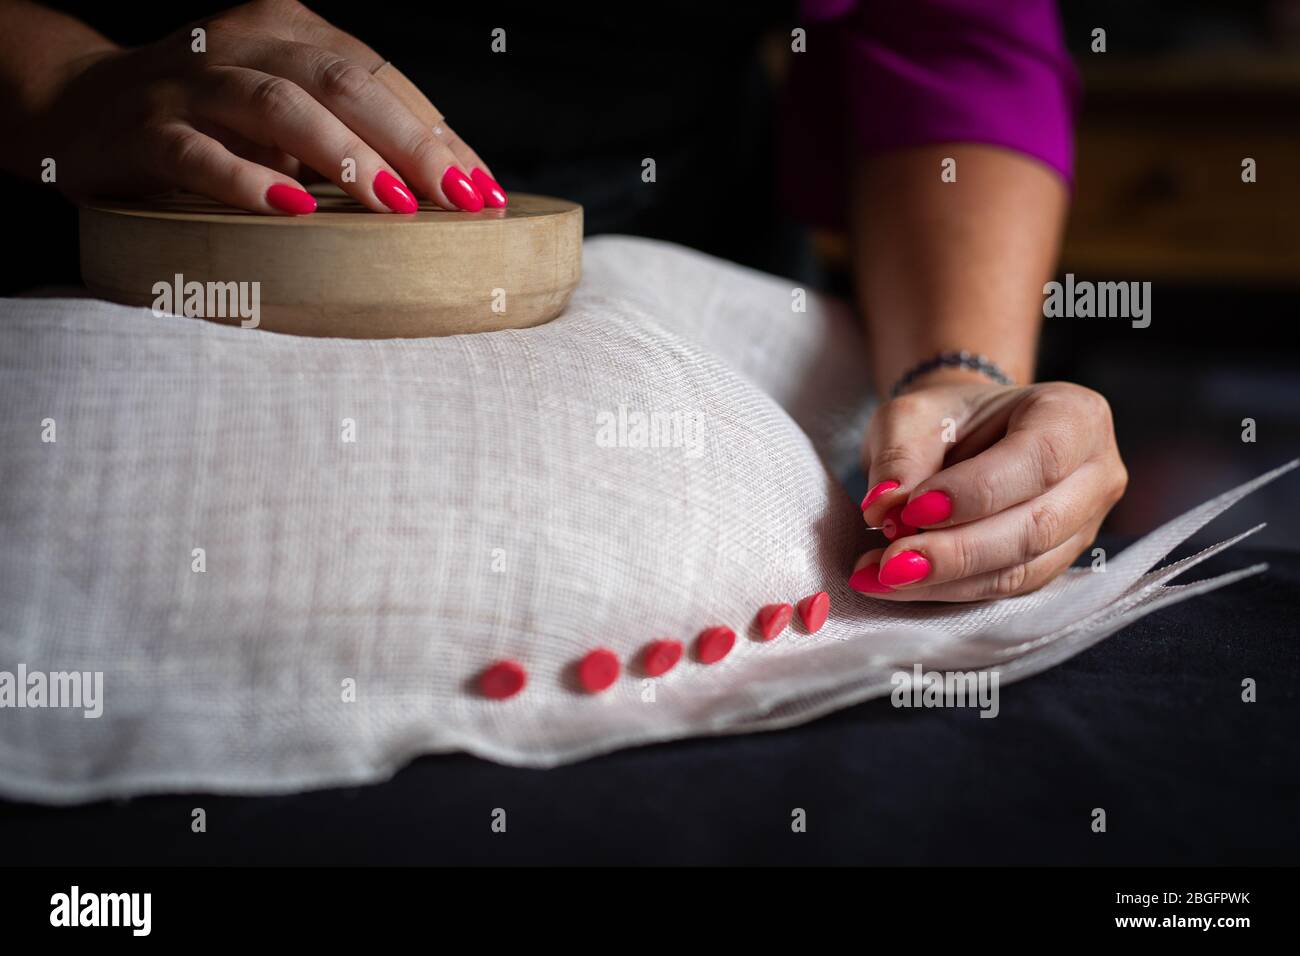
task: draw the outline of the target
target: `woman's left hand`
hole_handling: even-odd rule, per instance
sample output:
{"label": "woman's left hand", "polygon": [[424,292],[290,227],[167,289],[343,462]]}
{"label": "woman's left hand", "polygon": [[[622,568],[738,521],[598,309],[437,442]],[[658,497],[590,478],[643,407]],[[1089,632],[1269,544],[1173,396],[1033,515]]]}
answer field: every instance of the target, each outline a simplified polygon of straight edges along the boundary
{"label": "woman's left hand", "polygon": [[880,406],[869,427],[863,452],[871,489],[862,505],[867,525],[901,527],[887,548],[869,551],[858,560],[850,586],[874,597],[902,601],[974,601],[1035,591],[1066,569],[1092,543],[1101,522],[1126,489],[1127,474],[1117,449],[1110,408],[1101,394],[1071,383],[1054,382],[1023,386],[999,386],[964,370],[943,370],[926,377],[902,395]]}

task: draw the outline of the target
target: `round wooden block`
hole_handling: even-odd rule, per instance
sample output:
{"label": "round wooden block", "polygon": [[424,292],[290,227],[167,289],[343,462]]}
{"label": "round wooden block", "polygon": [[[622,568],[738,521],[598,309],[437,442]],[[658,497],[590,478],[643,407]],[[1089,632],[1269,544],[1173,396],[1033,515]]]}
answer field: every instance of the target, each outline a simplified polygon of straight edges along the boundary
{"label": "round wooden block", "polygon": [[[255,215],[190,195],[146,203],[94,203],[80,210],[80,252],[82,277],[92,294],[125,304],[157,307],[162,284],[174,288],[180,283],[257,283],[259,328],[294,334],[364,338],[419,337],[535,326],[553,319],[564,309],[581,275],[582,208],[572,202],[514,192],[506,209],[474,213],[448,212],[425,203],[415,215],[377,214],[365,208],[333,186],[312,188],[320,203],[316,213],[300,217]],[[204,317],[239,325],[240,316],[207,315],[227,309],[204,309]],[[224,302],[230,287],[217,286],[214,302]],[[246,286],[244,299],[251,302],[253,286]]]}

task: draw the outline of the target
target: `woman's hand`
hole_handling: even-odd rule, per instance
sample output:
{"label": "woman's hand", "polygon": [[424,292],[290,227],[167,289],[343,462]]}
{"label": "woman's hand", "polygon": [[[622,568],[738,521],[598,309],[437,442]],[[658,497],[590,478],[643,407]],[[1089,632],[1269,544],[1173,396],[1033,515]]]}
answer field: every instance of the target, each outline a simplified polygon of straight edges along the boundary
{"label": "woman's hand", "polygon": [[863,452],[871,488],[862,505],[866,522],[897,534],[886,548],[869,551],[858,560],[850,583],[855,589],[890,601],[970,601],[1021,594],[1037,589],[1063,571],[1091,544],[1104,517],[1125,491],[1128,476],[1117,450],[1109,405],[1100,394],[1074,384],[1054,382],[1020,387],[997,385],[964,370],[945,370],[925,377],[905,393],[881,406],[870,424]]}
{"label": "woman's hand", "polygon": [[[381,55],[292,0],[255,0],[183,29],[149,47],[93,53],[68,66],[68,78],[55,99],[32,124],[44,154],[57,159],[57,185],[72,197],[150,195],[178,187],[252,212],[298,214],[313,211],[316,205],[297,179],[311,169],[375,212],[414,212],[420,195],[447,209],[475,210],[506,205],[506,197],[476,153],[445,125],[425,126],[373,72],[384,62]],[[205,30],[206,52],[193,50],[192,29]]]}

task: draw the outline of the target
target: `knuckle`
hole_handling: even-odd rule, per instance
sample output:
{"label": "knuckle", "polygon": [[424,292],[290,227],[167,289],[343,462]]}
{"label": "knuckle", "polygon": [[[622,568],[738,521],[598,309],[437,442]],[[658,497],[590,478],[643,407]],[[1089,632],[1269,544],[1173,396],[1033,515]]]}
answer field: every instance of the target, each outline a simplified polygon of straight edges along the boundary
{"label": "knuckle", "polygon": [[179,100],[174,87],[166,83],[155,83],[149,85],[137,98],[124,104],[125,108],[122,114],[124,124],[142,126],[161,125],[177,113],[176,104]]}
{"label": "knuckle", "polygon": [[319,84],[324,95],[331,98],[348,99],[358,98],[363,94],[371,80],[370,74],[359,66],[343,57],[334,57],[326,59],[319,69]]}
{"label": "knuckle", "polygon": [[165,167],[170,170],[181,169],[201,162],[207,147],[206,140],[195,132],[183,130],[168,130],[159,132],[160,158]]}
{"label": "knuckle", "polygon": [[985,468],[976,468],[971,476],[970,483],[970,494],[973,500],[975,514],[982,515],[987,515],[995,513],[999,496],[998,483],[994,476]]}
{"label": "knuckle", "polygon": [[441,148],[437,141],[428,132],[422,132],[410,142],[407,153],[413,163],[421,167],[435,165]]}
{"label": "knuckle", "polygon": [[1129,478],[1126,467],[1121,463],[1117,463],[1116,473],[1111,485],[1110,492],[1108,498],[1108,505],[1112,506],[1118,502],[1123,496],[1127,489]]}
{"label": "knuckle", "polygon": [[966,578],[978,572],[979,568],[979,557],[977,548],[971,540],[964,534],[958,534],[953,536],[948,557],[950,564],[950,571],[948,576],[951,580]]}
{"label": "knuckle", "polygon": [[1001,570],[996,574],[992,588],[993,594],[999,597],[1007,597],[1017,595],[1028,582],[1029,570],[1027,564],[1017,564]]}
{"label": "knuckle", "polygon": [[1045,404],[1062,405],[1068,406],[1071,415],[1076,418],[1082,410],[1088,418],[1110,418],[1111,413],[1109,402],[1101,393],[1073,382],[1050,382],[1042,385],[1041,389],[1036,396],[1037,400]]}
{"label": "knuckle", "polygon": [[1106,401],[1106,397],[1095,390],[1086,388],[1082,385],[1071,385],[1075,401],[1087,407],[1092,411],[1110,418],[1110,402]]}
{"label": "knuckle", "polygon": [[1088,391],[1084,387],[1072,382],[1054,380],[1041,383],[1037,386],[1037,397],[1044,400],[1066,400],[1081,392]]}
{"label": "knuckle", "polygon": [[1110,404],[1107,398],[1099,392],[1089,389],[1083,389],[1087,402],[1098,418],[1103,418],[1108,421],[1112,419],[1112,412]]}
{"label": "knuckle", "polygon": [[1035,453],[1039,471],[1044,484],[1049,487],[1054,486],[1068,476],[1072,469],[1073,456],[1070,448],[1071,438],[1057,431],[1048,430],[1039,433],[1036,437],[1035,446]]}
{"label": "knuckle", "polygon": [[909,418],[924,413],[928,406],[927,400],[922,396],[913,393],[909,393],[894,398],[881,407],[881,412],[888,418]]}
{"label": "knuckle", "polygon": [[1056,507],[1047,504],[1037,503],[1031,507],[1025,541],[1026,557],[1037,557],[1052,549],[1060,539],[1063,523],[1061,516]]}
{"label": "knuckle", "polygon": [[875,467],[883,467],[911,463],[915,458],[909,447],[901,444],[886,443],[877,449],[872,457]]}
{"label": "knuckle", "polygon": [[268,76],[258,81],[249,95],[250,106],[262,117],[273,120],[291,113],[297,109],[299,104],[296,87],[287,79],[277,76]]}
{"label": "knuckle", "polygon": [[1072,395],[1079,387],[1069,382],[1047,382],[1031,386],[1026,399],[1027,407],[1060,416],[1073,416],[1078,412]]}

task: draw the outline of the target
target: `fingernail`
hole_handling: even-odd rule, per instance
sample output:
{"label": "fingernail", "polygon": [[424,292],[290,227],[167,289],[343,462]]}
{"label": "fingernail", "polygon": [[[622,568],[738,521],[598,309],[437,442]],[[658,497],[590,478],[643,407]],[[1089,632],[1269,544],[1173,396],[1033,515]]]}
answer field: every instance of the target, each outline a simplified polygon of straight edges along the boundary
{"label": "fingernail", "polygon": [[861,502],[861,510],[865,510],[880,497],[884,494],[897,488],[900,486],[899,482],[892,480],[885,480],[872,487]]}
{"label": "fingernail", "polygon": [[877,562],[865,566],[852,574],[848,581],[849,586],[854,590],[863,593],[887,593],[893,589],[881,584],[878,579],[879,563]]}
{"label": "fingernail", "polygon": [[950,497],[942,491],[929,491],[908,502],[904,507],[901,516],[903,522],[918,528],[939,523],[948,519],[952,511],[952,503]]}
{"label": "fingernail", "polygon": [[894,556],[880,568],[879,579],[881,584],[893,588],[915,583],[923,579],[930,573],[931,567],[929,560],[919,553],[912,551],[903,551]]}
{"label": "fingernail", "polygon": [[314,212],[317,207],[317,200],[304,190],[282,184],[275,184],[268,188],[265,198],[268,204],[279,211],[295,215],[305,215]]}
{"label": "fingernail", "polygon": [[775,638],[789,623],[793,615],[794,609],[789,603],[780,603],[765,606],[759,611],[758,618],[759,629],[763,641],[769,641]]}
{"label": "fingernail", "polygon": [[443,192],[452,203],[464,211],[477,212],[483,208],[484,202],[483,198],[467,177],[456,166],[449,166],[442,177],[441,184]]}
{"label": "fingernail", "polygon": [[493,208],[505,208],[508,203],[508,197],[499,184],[482,170],[477,167],[471,171],[470,177],[486,205]]}
{"label": "fingernail", "polygon": [[896,506],[888,511],[882,519],[881,530],[888,540],[892,541],[899,537],[914,534],[918,529],[906,523],[902,518],[903,506]]}
{"label": "fingernail", "polygon": [[797,606],[798,613],[804,626],[809,633],[815,633],[823,626],[828,616],[830,604],[829,595],[825,592],[819,592],[800,601]]}
{"label": "fingernail", "polygon": [[373,185],[373,191],[383,204],[396,213],[409,214],[418,212],[418,202],[405,185],[387,171],[381,170],[375,177]]}

